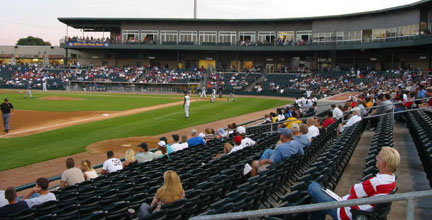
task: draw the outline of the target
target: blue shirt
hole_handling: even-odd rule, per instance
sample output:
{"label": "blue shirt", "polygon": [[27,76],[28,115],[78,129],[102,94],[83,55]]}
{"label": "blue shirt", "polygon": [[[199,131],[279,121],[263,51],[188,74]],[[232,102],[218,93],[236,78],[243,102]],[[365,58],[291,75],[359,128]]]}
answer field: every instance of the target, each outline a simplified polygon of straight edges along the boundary
{"label": "blue shirt", "polygon": [[293,139],[296,140],[302,144],[303,149],[304,147],[308,147],[310,145],[309,138],[308,139],[307,135],[302,135],[300,136],[294,136]]}
{"label": "blue shirt", "polygon": [[304,153],[302,145],[299,141],[295,140],[292,140],[292,141],[284,143],[280,145],[276,148],[274,153],[271,157],[273,164],[276,164],[289,157],[296,154],[303,155]]}
{"label": "blue shirt", "polygon": [[167,154],[169,154],[173,152],[173,151],[172,147],[168,144],[165,145],[165,146],[167,149]]}
{"label": "blue shirt", "polygon": [[206,144],[203,138],[199,136],[198,136],[191,138],[187,140],[188,146],[191,147],[199,145],[206,145]]}

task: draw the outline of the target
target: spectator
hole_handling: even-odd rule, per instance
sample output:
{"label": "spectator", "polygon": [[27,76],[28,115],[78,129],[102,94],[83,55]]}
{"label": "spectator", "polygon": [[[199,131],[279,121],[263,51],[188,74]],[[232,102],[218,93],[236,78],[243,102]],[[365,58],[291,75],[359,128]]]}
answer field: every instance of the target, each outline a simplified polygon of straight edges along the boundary
{"label": "spectator", "polygon": [[333,112],[331,113],[333,113],[333,117],[337,120],[341,119],[343,117],[343,113],[341,109],[335,106],[337,105],[333,104],[331,106]]}
{"label": "spectator", "polygon": [[341,133],[343,133],[346,128],[351,126],[362,120],[362,119],[359,115],[358,111],[353,110],[351,115],[349,119],[345,125],[342,124],[344,123],[339,124],[339,129],[337,130]]}
{"label": "spectator", "polygon": [[326,119],[324,120],[322,124],[322,128],[326,128],[327,127],[335,122],[335,119],[333,117],[333,113],[332,111],[328,111],[326,115]]}
{"label": "spectator", "polygon": [[166,137],[162,137],[158,139],[161,141],[164,141],[165,142],[165,146],[167,151],[167,154],[169,154],[173,152],[173,150],[171,146],[171,145],[168,144],[168,141]]}
{"label": "spectator", "polygon": [[206,128],[205,131],[205,136],[204,138],[206,142],[210,140],[212,140],[216,138],[215,131],[213,128]]}
{"label": "spectator", "polygon": [[246,137],[246,131],[245,127],[241,126],[240,125],[237,129],[237,134],[241,136],[242,138],[241,145],[244,147],[242,148],[246,147],[253,146],[257,143],[248,137]]}
{"label": "spectator", "polygon": [[182,150],[183,149],[181,144],[179,142],[179,136],[177,134],[173,134],[172,137],[175,143],[174,142],[171,146],[173,152],[175,152],[179,150]]}
{"label": "spectator", "polygon": [[103,175],[121,170],[123,169],[122,163],[120,159],[114,157],[114,152],[112,151],[108,151],[107,154],[107,158],[108,158],[103,164],[103,169],[101,173]]}
{"label": "spectator", "polygon": [[127,167],[127,166],[136,164],[138,163],[135,156],[135,152],[131,149],[128,149],[125,154],[125,161],[123,163],[123,167]]}
{"label": "spectator", "polygon": [[311,140],[316,137],[320,134],[319,130],[316,126],[316,121],[314,117],[311,117],[307,119],[308,132],[307,137]]}
{"label": "spectator", "polygon": [[[383,147],[376,158],[376,166],[380,172],[375,176],[363,182],[356,184],[350,188],[348,195],[344,196],[341,200],[349,200],[382,195],[391,193],[396,187],[396,178],[393,172],[399,167],[400,161],[400,155],[396,149],[389,147]],[[351,219],[351,208],[358,209],[365,211],[372,211],[374,205],[372,204],[360,205],[362,206],[345,207],[314,212],[311,215],[312,219],[325,219],[325,215],[328,214],[334,219],[338,219],[347,220]],[[322,186],[316,182],[312,182],[308,188],[308,192],[312,199],[316,203],[337,201],[322,190]]]}
{"label": "spectator", "polygon": [[286,122],[283,123],[286,125],[286,128],[291,128],[291,124],[295,123],[300,124],[303,122],[297,118],[296,114],[293,114],[293,116],[289,118],[286,119]]}
{"label": "spectator", "polygon": [[283,114],[281,109],[277,109],[277,121],[281,121],[285,120],[285,115]]}
{"label": "spectator", "polygon": [[159,141],[158,144],[158,149],[155,153],[155,154],[157,158],[161,158],[165,156],[166,154],[167,156],[167,152],[166,143],[163,141]]}
{"label": "spectator", "polygon": [[180,178],[176,172],[171,170],[169,170],[164,172],[164,182],[163,186],[158,189],[150,205],[143,203],[140,207],[140,211],[138,215],[140,220],[150,217],[152,213],[159,211],[163,205],[172,203],[179,200],[184,199],[185,195]]}
{"label": "spectator", "polygon": [[258,169],[265,169],[267,165],[276,164],[289,157],[296,154],[302,155],[304,154],[303,149],[301,143],[296,140],[293,140],[293,135],[291,130],[286,128],[280,128],[278,131],[282,144],[276,147],[275,150],[270,149],[266,149],[261,157],[259,161],[253,161],[252,164],[251,176],[256,176],[258,172]]}
{"label": "spectator", "polygon": [[151,161],[156,158],[153,152],[148,152],[148,148],[147,144],[143,142],[137,146],[140,147],[140,151],[135,157],[138,163],[142,163],[146,162]]}
{"label": "spectator", "polygon": [[[229,143],[228,142],[224,144],[224,153],[225,155],[242,149],[243,148],[241,144],[242,140],[242,137],[240,136],[236,136],[233,138],[234,146]],[[235,151],[234,149],[235,147]]]}
{"label": "spectator", "polygon": [[4,190],[0,190],[0,208],[8,204],[8,201],[5,197],[5,192]]}
{"label": "spectator", "polygon": [[84,176],[81,170],[78,168],[74,166],[74,162],[73,158],[67,158],[66,163],[67,170],[65,170],[62,174],[60,182],[60,188],[65,188],[65,187],[74,185],[85,181]]}
{"label": "spectator", "polygon": [[191,136],[192,136],[189,140],[188,138],[187,144],[188,142],[188,147],[193,147],[201,145],[206,145],[206,144],[203,138],[199,136],[198,135],[196,130],[194,129],[191,130]]}
{"label": "spectator", "polygon": [[[302,146],[304,148],[309,146],[310,144],[310,140],[307,135],[307,131],[306,134],[303,134],[300,128],[300,125],[296,123],[292,123],[294,124],[291,124],[291,129],[293,133],[293,139],[298,141]],[[307,129],[307,125],[305,125],[306,127]]]}
{"label": "spectator", "polygon": [[24,198],[29,208],[36,206],[48,201],[55,200],[56,200],[56,198],[54,194],[48,191],[49,182],[50,181],[46,178],[41,177],[36,180],[36,185]]}
{"label": "spectator", "polygon": [[90,180],[98,177],[98,175],[94,169],[93,168],[90,161],[88,160],[83,160],[81,164],[81,169],[83,173],[85,180]]}
{"label": "spectator", "polygon": [[16,201],[17,196],[15,187],[8,187],[5,192],[5,197],[8,202],[8,204],[0,208],[0,219],[6,219],[7,217],[15,214],[29,208],[29,207],[26,201],[22,201],[18,202]]}

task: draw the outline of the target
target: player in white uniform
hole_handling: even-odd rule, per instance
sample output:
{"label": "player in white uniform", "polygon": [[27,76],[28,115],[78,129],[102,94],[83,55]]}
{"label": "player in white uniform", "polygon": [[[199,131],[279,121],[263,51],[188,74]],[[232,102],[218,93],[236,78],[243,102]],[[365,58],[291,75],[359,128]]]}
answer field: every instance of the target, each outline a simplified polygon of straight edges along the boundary
{"label": "player in white uniform", "polygon": [[188,96],[187,92],[184,92],[185,96],[184,97],[184,102],[183,106],[185,111],[185,118],[189,118],[189,112],[190,100],[190,96]]}
{"label": "player in white uniform", "polygon": [[200,97],[201,98],[205,97],[206,99],[206,87],[203,87],[202,90]]}
{"label": "player in white uniform", "polygon": [[44,76],[43,75],[42,82],[42,87],[44,92],[47,92],[47,78]]}
{"label": "player in white uniform", "polygon": [[213,88],[212,92],[212,96],[210,100],[212,102],[214,102],[216,99],[216,89]]}

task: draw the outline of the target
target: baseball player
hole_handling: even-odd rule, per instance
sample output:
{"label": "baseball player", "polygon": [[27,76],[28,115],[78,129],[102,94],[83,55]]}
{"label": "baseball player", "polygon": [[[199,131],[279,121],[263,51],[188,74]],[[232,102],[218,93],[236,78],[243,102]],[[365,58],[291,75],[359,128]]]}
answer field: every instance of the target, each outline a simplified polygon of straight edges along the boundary
{"label": "baseball player", "polygon": [[4,127],[4,132],[8,133],[10,128],[9,126],[10,116],[11,118],[11,113],[13,113],[13,105],[10,103],[9,102],[7,98],[5,98],[4,101],[0,106],[2,112],[2,116]]}
{"label": "baseball player", "polygon": [[44,92],[47,92],[47,78],[44,76],[43,75],[42,82],[42,87]]}
{"label": "baseball player", "polygon": [[205,97],[206,99],[206,87],[203,87],[202,90],[200,97],[201,98]]}
{"label": "baseball player", "polygon": [[31,83],[32,82],[28,81],[26,87],[26,93],[24,97],[26,99],[28,95],[30,98],[33,98],[31,90]]}
{"label": "baseball player", "polygon": [[212,90],[212,96],[210,100],[212,103],[216,100],[216,90],[214,87]]}
{"label": "baseball player", "polygon": [[189,113],[190,99],[190,95],[189,97],[186,91],[183,93],[185,94],[184,98],[184,102],[183,106],[185,111],[185,118],[189,118]]}
{"label": "baseball player", "polygon": [[236,100],[235,99],[234,90],[233,88],[230,92],[230,96],[228,97],[227,101],[231,101],[235,102]]}

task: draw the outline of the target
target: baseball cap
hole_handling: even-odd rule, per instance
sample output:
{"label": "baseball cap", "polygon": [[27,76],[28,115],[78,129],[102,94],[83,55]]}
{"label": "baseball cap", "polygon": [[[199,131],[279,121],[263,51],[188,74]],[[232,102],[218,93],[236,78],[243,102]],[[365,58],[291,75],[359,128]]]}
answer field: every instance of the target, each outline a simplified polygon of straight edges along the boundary
{"label": "baseball cap", "polygon": [[166,145],[165,141],[162,141],[158,142],[158,145],[162,147]]}
{"label": "baseball cap", "polygon": [[240,126],[237,128],[237,132],[240,134],[246,134],[246,131],[245,127],[241,126]]}
{"label": "baseball cap", "polygon": [[205,137],[205,134],[203,133],[199,133],[198,137],[199,136],[203,138]]}
{"label": "baseball cap", "polygon": [[226,137],[227,136],[227,132],[224,132],[226,131],[222,128],[219,128],[218,131],[219,135],[223,137]]}
{"label": "baseball cap", "polygon": [[291,127],[292,132],[299,132],[300,131],[300,127],[298,123],[293,123],[292,122]]}
{"label": "baseball cap", "polygon": [[234,143],[238,145],[241,144],[242,138],[241,136],[235,136],[234,139]]}
{"label": "baseball cap", "polygon": [[9,101],[6,97],[4,100],[5,101]]}
{"label": "baseball cap", "polygon": [[290,136],[292,135],[292,131],[290,129],[284,128],[279,128],[278,131],[279,134],[282,134],[286,136]]}

